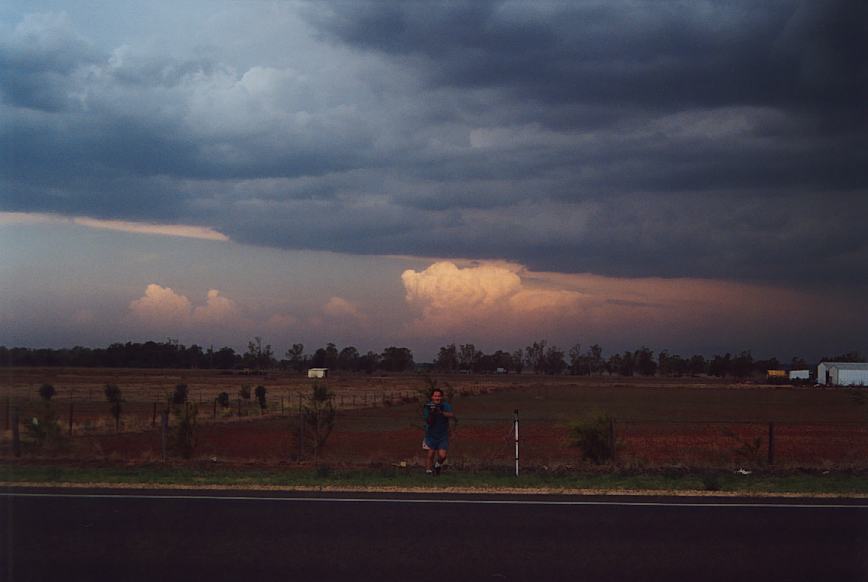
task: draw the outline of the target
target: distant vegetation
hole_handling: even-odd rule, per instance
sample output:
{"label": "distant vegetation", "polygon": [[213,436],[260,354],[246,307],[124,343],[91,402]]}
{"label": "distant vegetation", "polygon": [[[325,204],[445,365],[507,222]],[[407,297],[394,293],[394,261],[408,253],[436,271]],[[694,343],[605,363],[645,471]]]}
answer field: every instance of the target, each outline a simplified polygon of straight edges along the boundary
{"label": "distant vegetation", "polygon": [[[768,369],[808,369],[815,365],[798,356],[784,362],[776,358],[754,359],[750,351],[706,357],[702,355],[683,356],[664,350],[656,353],[647,347],[605,355],[602,347],[596,343],[584,350],[578,343],[565,350],[542,339],[511,352],[498,350],[486,355],[473,344],[449,344],[441,347],[432,364],[417,364],[409,347],[389,346],[379,353],[371,351],[363,354],[353,345],[340,349],[332,342],[308,355],[302,343],[293,344],[282,359],[277,359],[271,347],[257,337],[248,342],[247,352],[240,354],[230,347],[206,348],[194,344],[188,347],[175,341],[113,344],[106,348],[77,347],[60,349],[9,347],[0,346],[0,366],[31,366],[248,370],[281,369],[301,373],[310,368],[320,368],[359,373],[412,371],[418,368],[446,373],[533,373],[555,375],[690,376],[695,375],[741,378],[764,374]],[[857,351],[820,358],[820,361],[865,361]]]}

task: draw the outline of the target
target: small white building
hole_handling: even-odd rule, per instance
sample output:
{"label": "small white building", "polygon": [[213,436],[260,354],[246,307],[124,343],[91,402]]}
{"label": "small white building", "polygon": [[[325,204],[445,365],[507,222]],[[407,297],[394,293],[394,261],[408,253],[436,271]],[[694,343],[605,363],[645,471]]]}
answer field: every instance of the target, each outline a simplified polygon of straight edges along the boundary
{"label": "small white building", "polygon": [[319,379],[328,377],[328,368],[309,368],[308,371],[308,378],[314,378]]}
{"label": "small white building", "polygon": [[790,370],[789,373],[789,380],[810,380],[810,370]]}
{"label": "small white building", "polygon": [[868,363],[862,362],[857,363],[847,362],[823,362],[818,365],[817,378],[817,383],[821,385],[848,386],[868,386]]}

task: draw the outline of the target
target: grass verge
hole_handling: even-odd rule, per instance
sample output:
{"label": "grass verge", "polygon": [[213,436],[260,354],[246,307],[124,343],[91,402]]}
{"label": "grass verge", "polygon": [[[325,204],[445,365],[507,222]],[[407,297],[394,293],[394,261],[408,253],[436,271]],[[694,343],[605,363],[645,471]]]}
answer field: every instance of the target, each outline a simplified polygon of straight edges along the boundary
{"label": "grass verge", "polygon": [[638,472],[623,471],[597,472],[526,473],[519,477],[501,471],[447,472],[437,478],[428,477],[418,469],[405,469],[396,467],[340,468],[321,466],[317,468],[155,464],[130,466],[94,465],[90,466],[18,464],[0,464],[0,480],[6,487],[27,484],[83,486],[87,485],[114,486],[293,489],[421,491],[468,492],[638,494],[682,494],[838,496],[868,496],[868,475],[864,472],[811,472],[807,471],[738,473],[698,471],[680,469]]}

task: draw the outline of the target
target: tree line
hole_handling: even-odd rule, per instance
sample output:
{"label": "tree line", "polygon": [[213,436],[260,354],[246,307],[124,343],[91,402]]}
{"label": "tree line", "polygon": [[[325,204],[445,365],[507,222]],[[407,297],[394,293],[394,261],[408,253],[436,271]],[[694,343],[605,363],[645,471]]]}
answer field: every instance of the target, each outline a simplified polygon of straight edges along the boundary
{"label": "tree line", "polygon": [[[585,349],[578,343],[565,350],[543,339],[513,351],[498,350],[487,354],[472,344],[450,344],[440,347],[432,364],[417,364],[409,347],[388,346],[381,352],[368,351],[364,353],[354,346],[339,348],[331,342],[307,354],[303,343],[295,343],[279,359],[270,345],[257,336],[249,341],[246,352],[238,353],[232,347],[204,348],[196,344],[185,346],[174,340],[116,343],[104,348],[77,347],[57,349],[0,346],[0,366],[32,366],[138,368],[187,368],[231,370],[259,370],[282,369],[301,373],[310,368],[327,368],[346,372],[371,373],[376,371],[401,372],[422,368],[448,373],[532,373],[553,375],[568,374],[574,375],[671,376],[702,375],[743,378],[764,373],[770,369],[809,369],[817,365],[797,356],[784,363],[776,358],[755,359],[750,351],[706,357],[702,355],[683,356],[664,350],[656,352],[647,347],[604,355],[603,347],[596,343]],[[852,351],[832,356],[825,356],[818,361],[865,361],[858,352]]]}
{"label": "tree line", "polygon": [[279,360],[270,344],[264,344],[261,337],[256,337],[248,342],[247,350],[241,354],[231,347],[205,348],[196,344],[186,346],[174,340],[119,343],[114,343],[105,348],[76,347],[56,349],[0,346],[0,366],[38,367],[174,368],[184,369],[255,370],[285,369],[300,372],[310,368],[323,367],[347,371],[372,373],[376,371],[402,372],[416,368],[410,348],[391,346],[378,353],[372,351],[362,354],[355,346],[347,346],[340,350],[332,342],[308,355],[302,343],[294,344]]}

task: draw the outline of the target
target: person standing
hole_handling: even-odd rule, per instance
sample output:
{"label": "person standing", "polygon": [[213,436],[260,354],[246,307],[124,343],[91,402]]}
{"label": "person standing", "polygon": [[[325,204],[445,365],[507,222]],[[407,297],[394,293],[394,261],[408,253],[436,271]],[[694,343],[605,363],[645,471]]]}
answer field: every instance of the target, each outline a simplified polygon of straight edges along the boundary
{"label": "person standing", "polygon": [[423,417],[425,421],[425,436],[423,440],[423,449],[427,451],[426,474],[439,475],[447,456],[449,429],[449,420],[454,417],[453,407],[448,403],[444,401],[444,392],[436,387],[432,392],[430,401],[423,407]]}

